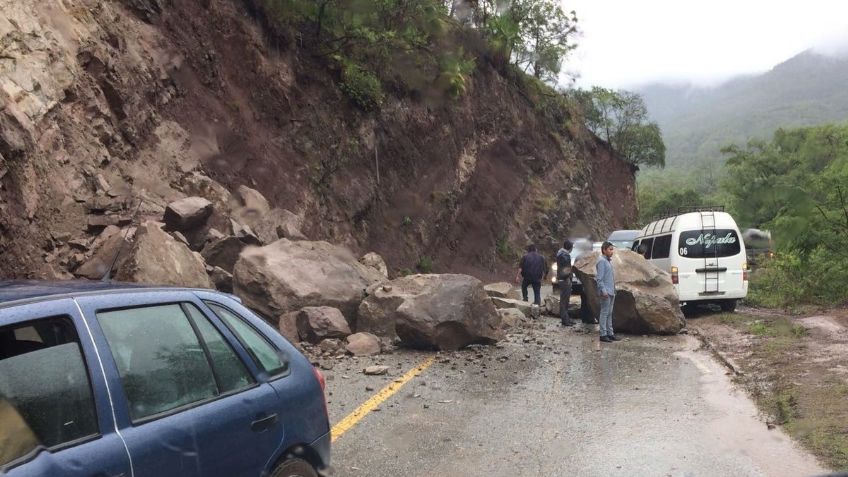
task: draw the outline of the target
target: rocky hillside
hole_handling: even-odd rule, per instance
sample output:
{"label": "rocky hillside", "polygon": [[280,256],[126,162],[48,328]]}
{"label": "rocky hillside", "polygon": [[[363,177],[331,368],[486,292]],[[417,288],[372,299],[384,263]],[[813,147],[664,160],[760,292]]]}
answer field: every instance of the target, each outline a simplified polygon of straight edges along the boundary
{"label": "rocky hillside", "polygon": [[[266,197],[274,214],[297,223],[307,237],[346,245],[357,252],[376,251],[385,258],[392,276],[410,270],[464,272],[487,278],[511,270],[517,250],[531,240],[551,249],[567,232],[590,233],[599,238],[612,229],[634,224],[635,208],[633,171],[580,125],[566,128],[553,124],[515,83],[481,58],[467,93],[456,99],[389,92],[379,113],[359,111],[337,87],[338,73],[295,41],[278,33],[249,0],[166,1],[162,0],[68,0],[61,2],[0,0],[0,275],[4,277],[68,278],[82,268],[105,239],[101,234],[162,218],[167,203],[189,196],[206,197],[215,208],[205,227],[185,238],[197,252],[207,244],[210,228],[232,236],[251,218],[240,217],[254,188]],[[288,235],[278,227],[264,241]]]}

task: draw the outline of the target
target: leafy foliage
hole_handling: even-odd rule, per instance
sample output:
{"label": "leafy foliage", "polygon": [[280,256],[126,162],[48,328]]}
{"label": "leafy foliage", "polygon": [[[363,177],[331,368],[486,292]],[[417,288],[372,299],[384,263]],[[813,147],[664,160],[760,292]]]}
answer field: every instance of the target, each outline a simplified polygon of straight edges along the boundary
{"label": "leafy foliage", "polygon": [[440,61],[440,68],[441,72],[439,80],[443,88],[451,97],[456,98],[462,95],[467,91],[470,80],[470,76],[473,72],[475,67],[475,62],[473,58],[469,58],[465,56],[464,49],[460,48],[455,52],[450,52],[445,54]]}
{"label": "leafy foliage", "polygon": [[688,206],[701,205],[706,202],[701,194],[691,188],[683,188],[681,189],[671,188],[660,190],[639,188],[637,192],[638,196],[640,223],[648,223],[655,217],[676,211],[680,206]]}
{"label": "leafy foliage", "polygon": [[461,2],[448,0],[450,15],[466,25],[481,30],[488,41],[496,64],[503,66],[509,63],[516,65],[520,70],[538,79],[556,83],[560,72],[562,62],[576,46],[573,40],[578,33],[576,12],[572,11],[566,14],[558,0],[480,0],[473,2]]}
{"label": "leafy foliage", "polygon": [[384,97],[379,79],[373,74],[354,64],[346,64],[343,69],[342,80],[340,87],[353,102],[365,111],[371,111],[379,109],[383,102]]}
{"label": "leafy foliage", "polygon": [[747,148],[729,147],[724,150],[730,157],[727,162],[728,173],[722,185],[731,199],[731,209],[740,224],[771,230],[777,241],[779,258],[768,264],[769,269],[762,274],[764,292],[753,292],[753,300],[764,302],[775,300],[785,303],[798,302],[827,304],[848,301],[848,290],[841,285],[848,279],[848,249],[842,244],[848,233],[848,126],[830,126],[785,131],[778,129],[771,142],[751,141]]}
{"label": "leafy foliage", "polygon": [[643,165],[665,167],[665,147],[659,127],[656,123],[648,121],[648,113],[642,98],[633,92],[618,91],[594,86],[591,91],[580,92],[578,96],[584,105],[587,126],[600,137],[609,143],[612,149],[622,158],[633,165]]}
{"label": "leafy foliage", "polygon": [[421,273],[427,274],[432,272],[433,268],[433,260],[428,256],[423,256],[419,258],[419,259],[416,265],[417,270]]}

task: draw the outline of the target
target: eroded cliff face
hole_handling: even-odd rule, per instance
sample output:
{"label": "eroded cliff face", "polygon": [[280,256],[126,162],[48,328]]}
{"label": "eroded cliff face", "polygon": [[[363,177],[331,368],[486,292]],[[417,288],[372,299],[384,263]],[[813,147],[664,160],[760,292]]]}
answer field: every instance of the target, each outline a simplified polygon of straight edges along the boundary
{"label": "eroded cliff face", "polygon": [[[167,202],[189,195],[204,195],[220,209],[227,207],[227,192],[245,184],[262,192],[274,206],[291,210],[303,218],[305,235],[383,254],[393,274],[431,261],[433,270],[471,273],[486,278],[514,269],[514,255],[530,240],[551,250],[567,235],[586,232],[600,238],[610,230],[634,224],[636,215],[633,174],[629,166],[611,156],[606,146],[581,128],[555,129],[509,81],[481,60],[468,93],[459,98],[390,96],[379,113],[362,113],[337,89],[335,74],[327,65],[269,31],[248,1],[224,0],[186,2],[66,0],[62,1],[0,0],[0,245],[0,277],[66,277],[87,259],[87,248],[106,224],[125,228],[148,218],[159,219]],[[217,226],[229,226],[219,213]]]}

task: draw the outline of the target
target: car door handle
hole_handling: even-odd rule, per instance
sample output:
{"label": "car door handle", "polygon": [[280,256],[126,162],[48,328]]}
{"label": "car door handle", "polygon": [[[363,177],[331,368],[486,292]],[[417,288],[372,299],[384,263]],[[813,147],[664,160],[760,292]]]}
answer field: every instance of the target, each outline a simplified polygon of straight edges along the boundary
{"label": "car door handle", "polygon": [[260,417],[252,422],[250,427],[252,431],[257,432],[262,432],[274,426],[278,422],[278,417],[276,413],[274,413],[264,417]]}

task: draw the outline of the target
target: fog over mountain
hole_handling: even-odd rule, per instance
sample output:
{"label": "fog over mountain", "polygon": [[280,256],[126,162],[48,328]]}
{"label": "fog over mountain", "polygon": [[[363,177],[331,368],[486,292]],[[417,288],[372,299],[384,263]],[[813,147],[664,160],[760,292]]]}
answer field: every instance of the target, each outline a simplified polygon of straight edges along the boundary
{"label": "fog over mountain", "polygon": [[721,158],[720,149],[727,144],[744,144],[751,138],[769,138],[776,129],[848,121],[848,48],[844,48],[845,43],[832,42],[825,47],[805,51],[776,66],[763,74],[741,76],[714,87],[701,87],[688,84],[673,84],[653,83],[635,89],[644,98],[651,117],[660,124],[667,147],[667,164],[672,168],[693,166],[703,160],[713,160]]}

